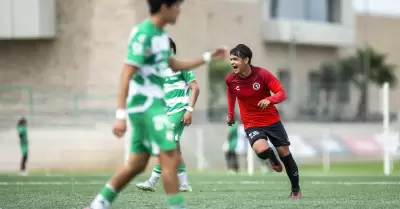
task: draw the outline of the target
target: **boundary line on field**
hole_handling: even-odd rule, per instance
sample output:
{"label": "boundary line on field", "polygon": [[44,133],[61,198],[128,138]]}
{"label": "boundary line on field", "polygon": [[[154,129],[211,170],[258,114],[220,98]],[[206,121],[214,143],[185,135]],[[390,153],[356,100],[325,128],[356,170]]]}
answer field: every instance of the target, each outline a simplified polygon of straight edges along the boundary
{"label": "boundary line on field", "polygon": [[[394,177],[400,177],[400,173],[396,173],[389,176],[386,176],[382,174],[372,174],[364,173],[366,174],[358,173],[354,174],[350,173],[334,173],[312,172],[301,172],[301,176],[308,177],[334,177],[332,178],[339,177],[389,177],[387,178]],[[86,174],[72,173],[33,173],[28,176],[37,177],[42,177],[40,176],[47,177],[111,177],[114,173],[90,173]],[[224,173],[190,173],[189,171],[188,175],[193,176],[200,177],[198,176],[207,177],[232,177],[236,176],[241,177],[267,177],[278,178],[283,177],[283,175],[277,174],[272,172],[267,174],[268,175],[257,174],[250,176],[246,173],[240,173],[235,175]],[[3,176],[18,176],[18,173],[0,173],[0,177]]]}
{"label": "boundary line on field", "polygon": [[[103,181],[26,181],[6,182],[2,181],[4,182],[0,182],[0,186],[18,186],[41,185],[48,185],[52,186],[63,185],[103,185],[107,182]],[[349,186],[356,185],[400,185],[400,181],[370,181],[372,182],[364,181],[309,181],[305,184],[322,185],[345,185]],[[278,182],[274,180],[275,181],[199,181],[191,183],[194,185],[235,185],[239,184],[242,185],[246,185],[275,184]],[[285,181],[279,183],[284,183],[289,184]],[[136,182],[131,182],[134,183]]]}

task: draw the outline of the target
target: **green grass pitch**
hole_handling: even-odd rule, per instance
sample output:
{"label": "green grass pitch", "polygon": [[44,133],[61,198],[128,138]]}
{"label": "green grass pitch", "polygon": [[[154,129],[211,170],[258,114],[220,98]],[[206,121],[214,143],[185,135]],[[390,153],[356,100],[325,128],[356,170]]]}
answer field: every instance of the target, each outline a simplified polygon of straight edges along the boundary
{"label": "green grass pitch", "polygon": [[[301,182],[303,194],[303,199],[292,200],[288,198],[290,191],[290,185],[284,172],[280,174],[270,173],[265,176],[256,173],[253,177],[245,175],[229,175],[222,172],[189,173],[189,179],[192,184],[193,192],[184,194],[188,208],[197,209],[257,209],[264,208],[285,209],[296,208],[307,209],[322,208],[326,209],[335,208],[357,209],[366,208],[386,208],[391,209],[400,208],[400,171],[396,169],[392,176],[386,177],[382,175],[382,164],[372,163],[348,164],[333,165],[330,173],[320,173],[320,166],[304,166],[300,168]],[[76,208],[81,209],[88,205],[105,183],[111,174],[67,173],[59,173],[48,175],[40,173],[33,173],[28,176],[19,176],[15,174],[0,174],[0,209],[71,209]],[[143,192],[135,189],[135,183],[145,179],[148,174],[143,174],[133,182],[119,195],[112,208],[117,209],[133,209],[145,208],[154,209],[158,208],[163,209],[167,208],[164,194],[160,183],[156,192]]]}

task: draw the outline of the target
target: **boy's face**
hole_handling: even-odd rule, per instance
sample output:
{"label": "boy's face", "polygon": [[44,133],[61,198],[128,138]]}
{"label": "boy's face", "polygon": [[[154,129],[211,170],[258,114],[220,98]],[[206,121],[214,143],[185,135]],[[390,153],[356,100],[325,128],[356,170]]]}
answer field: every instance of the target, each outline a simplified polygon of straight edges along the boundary
{"label": "boy's face", "polygon": [[244,59],[238,56],[231,54],[230,57],[230,62],[231,66],[233,69],[234,73],[239,74],[237,73],[242,73],[246,68],[247,63],[248,65],[248,58],[246,58]]}

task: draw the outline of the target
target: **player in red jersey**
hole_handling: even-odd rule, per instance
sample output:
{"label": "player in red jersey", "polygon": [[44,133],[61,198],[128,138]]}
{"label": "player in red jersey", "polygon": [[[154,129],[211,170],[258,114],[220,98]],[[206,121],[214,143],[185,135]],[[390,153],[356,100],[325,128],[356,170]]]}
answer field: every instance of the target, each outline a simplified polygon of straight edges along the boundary
{"label": "player in red jersey", "polygon": [[[275,105],[285,100],[287,96],[285,91],[280,82],[268,71],[262,68],[251,65],[252,53],[251,49],[244,44],[240,44],[230,50],[231,67],[235,70],[226,77],[228,104],[228,111],[227,122],[230,126],[235,123],[234,115],[235,103],[237,98],[239,106],[241,119],[245,127],[246,134],[248,135],[249,142],[258,157],[264,160],[269,159],[272,168],[278,172],[282,172],[282,166],[272,149],[267,143],[268,138],[276,148],[280,158],[284,165],[291,183],[292,191],[289,198],[298,198],[302,196],[299,184],[299,174],[297,165],[290,152],[289,147],[290,143],[284,127],[280,120],[280,117]],[[275,95],[270,95],[272,91]]]}

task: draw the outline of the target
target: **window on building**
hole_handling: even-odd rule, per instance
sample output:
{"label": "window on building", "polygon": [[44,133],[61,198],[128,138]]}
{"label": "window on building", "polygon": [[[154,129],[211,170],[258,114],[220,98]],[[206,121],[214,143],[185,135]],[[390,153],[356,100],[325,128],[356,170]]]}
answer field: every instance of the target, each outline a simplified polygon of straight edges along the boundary
{"label": "window on building", "polygon": [[291,81],[290,72],[289,70],[285,68],[282,68],[278,70],[277,76],[278,80],[279,80],[286,91],[286,92],[288,96],[288,101],[291,97],[290,98],[291,92]]}
{"label": "window on building", "polygon": [[338,12],[334,10],[338,10],[339,8],[340,1],[334,0],[271,0],[270,7],[270,14],[272,18],[277,18],[296,19],[318,21],[330,22],[334,22],[339,19],[334,17]]}

